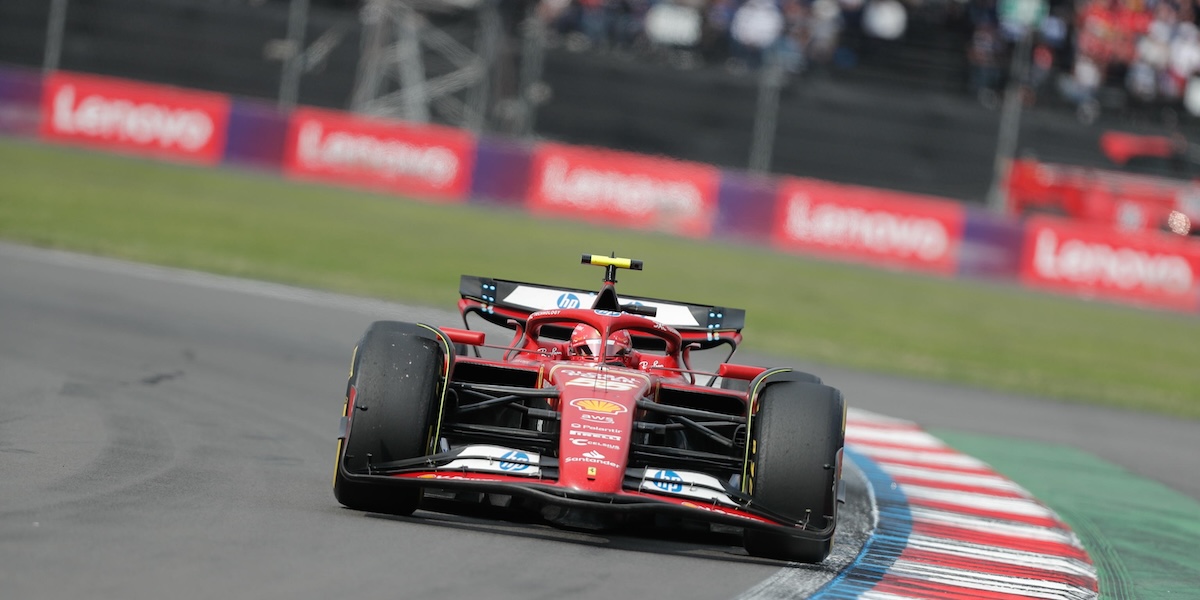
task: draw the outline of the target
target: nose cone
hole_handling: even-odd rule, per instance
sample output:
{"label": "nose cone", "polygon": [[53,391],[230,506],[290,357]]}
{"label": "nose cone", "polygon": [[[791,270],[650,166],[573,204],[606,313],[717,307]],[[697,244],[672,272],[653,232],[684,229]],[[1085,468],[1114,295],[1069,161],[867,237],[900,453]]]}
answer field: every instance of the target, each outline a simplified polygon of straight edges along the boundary
{"label": "nose cone", "polygon": [[650,378],[644,374],[598,365],[558,365],[550,372],[551,380],[560,393],[561,430],[559,451],[560,483],[574,489],[611,493],[620,492],[629,455],[636,402],[645,395],[650,386]]}

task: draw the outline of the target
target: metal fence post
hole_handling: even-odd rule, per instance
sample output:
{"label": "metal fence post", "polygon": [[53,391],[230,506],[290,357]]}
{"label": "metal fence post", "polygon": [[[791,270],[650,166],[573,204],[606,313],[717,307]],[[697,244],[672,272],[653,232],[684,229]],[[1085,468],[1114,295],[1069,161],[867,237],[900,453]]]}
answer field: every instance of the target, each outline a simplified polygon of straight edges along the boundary
{"label": "metal fence post", "polygon": [[58,69],[61,60],[62,48],[68,0],[51,0],[47,28],[47,36],[44,57],[43,71],[49,73]]}
{"label": "metal fence post", "polygon": [[515,132],[523,138],[533,137],[538,106],[546,100],[547,88],[542,80],[544,72],[544,60],[546,37],[545,26],[539,16],[534,12],[530,12],[519,26],[522,47],[520,60],[518,90],[519,121]]}
{"label": "metal fence post", "polygon": [[1021,116],[1024,101],[1023,90],[1027,84],[1034,27],[1040,19],[1045,4],[1036,0],[1014,0],[1006,3],[1015,14],[1009,15],[1014,23],[1022,27],[1021,36],[1012,55],[1001,113],[993,170],[993,177],[986,201],[988,207],[991,211],[1002,214],[1008,212],[1007,182],[1018,145]]}
{"label": "metal fence post", "polygon": [[772,52],[761,69],[749,164],[749,171],[764,173],[769,171],[772,158],[777,126],[780,91],[784,80],[784,69],[778,57]]}
{"label": "metal fence post", "polygon": [[309,5],[309,0],[290,0],[287,36],[288,38],[288,54],[284,62],[281,78],[278,104],[281,109],[291,109],[297,104],[298,100],[301,75],[305,67],[304,63],[307,55],[304,46],[306,34]]}

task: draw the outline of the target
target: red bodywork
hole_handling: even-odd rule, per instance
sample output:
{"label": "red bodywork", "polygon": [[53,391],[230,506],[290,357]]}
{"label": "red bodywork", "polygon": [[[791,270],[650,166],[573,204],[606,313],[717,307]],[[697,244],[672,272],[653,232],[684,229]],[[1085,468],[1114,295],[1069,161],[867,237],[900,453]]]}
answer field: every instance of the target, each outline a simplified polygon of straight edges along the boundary
{"label": "red bodywork", "polygon": [[[636,416],[645,411],[638,402],[653,401],[663,388],[694,388],[694,374],[683,352],[684,335],[675,329],[644,316],[589,309],[556,309],[521,315],[526,325],[518,328],[511,344],[505,347],[504,363],[507,367],[537,372],[538,387],[555,389],[558,397],[550,400],[550,409],[561,414],[556,476],[525,476],[461,471],[450,473],[442,469],[396,473],[391,477],[406,480],[436,480],[447,488],[492,489],[494,483],[553,494],[578,492],[582,497],[609,496],[613,502],[630,502],[629,507],[667,506],[702,513],[705,519],[780,526],[785,524],[732,506],[646,492],[629,484],[629,460]],[[614,331],[626,330],[636,339],[656,338],[663,347],[653,352],[635,351],[618,362],[612,357],[569,357],[566,342],[544,338],[539,334],[547,327],[571,328],[578,323],[590,324],[605,338]],[[714,375],[750,380],[766,371],[763,367],[723,364]],[[485,345],[482,333],[470,329],[441,329],[456,344]],[[704,393],[721,394],[732,402],[745,402],[745,393],[706,388]],[[492,365],[498,361],[462,355],[455,360],[459,367],[468,364]],[[678,484],[664,480],[664,488]]]}

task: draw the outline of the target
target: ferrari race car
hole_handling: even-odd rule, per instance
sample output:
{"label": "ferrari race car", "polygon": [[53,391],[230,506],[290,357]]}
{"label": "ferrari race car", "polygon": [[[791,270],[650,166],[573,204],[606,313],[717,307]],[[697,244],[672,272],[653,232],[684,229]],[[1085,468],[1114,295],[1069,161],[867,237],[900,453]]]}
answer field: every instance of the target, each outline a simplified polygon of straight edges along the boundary
{"label": "ferrari race car", "polygon": [[[767,368],[728,363],[742,338],[744,310],[620,295],[615,290],[617,268],[642,270],[642,261],[584,254],[582,263],[604,267],[605,275],[599,293],[466,275],[460,282],[462,329],[391,321],[372,322],[355,348],[343,411],[333,487],[336,500],[350,509],[399,515],[413,514],[425,494],[453,501],[484,503],[530,513],[554,526],[600,531],[645,519],[707,523],[741,534],[745,549],[752,556],[811,563],[823,561],[831,550],[838,512],[846,407],[841,393],[813,375],[786,368]],[[471,329],[470,317],[513,332],[505,345],[486,343],[487,331]],[[725,360],[706,370],[692,368],[692,354],[716,349]]]}

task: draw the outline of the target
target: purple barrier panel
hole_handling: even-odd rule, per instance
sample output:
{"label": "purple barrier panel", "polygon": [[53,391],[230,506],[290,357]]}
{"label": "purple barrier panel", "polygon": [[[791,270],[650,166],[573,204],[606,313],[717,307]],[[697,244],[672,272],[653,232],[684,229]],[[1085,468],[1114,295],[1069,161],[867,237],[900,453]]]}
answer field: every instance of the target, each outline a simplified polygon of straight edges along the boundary
{"label": "purple barrier panel", "polygon": [[41,120],[41,111],[40,106],[43,89],[41,73],[35,70],[0,66],[0,134],[6,134],[26,136],[37,136]]}
{"label": "purple barrier panel", "polygon": [[718,194],[718,212],[713,231],[714,237],[732,237],[763,241],[770,238],[775,217],[778,191],[777,180],[769,177],[722,170]]}
{"label": "purple barrier panel", "polygon": [[967,208],[962,243],[959,251],[958,274],[964,276],[1016,279],[1019,273],[1024,239],[1024,227],[1022,223],[1009,217],[999,215],[976,208]]}
{"label": "purple barrier panel", "polygon": [[273,170],[277,171],[281,168],[289,122],[289,115],[280,112],[271,104],[235,98],[231,107],[225,152],[223,162],[227,164]]}
{"label": "purple barrier panel", "polygon": [[482,201],[517,206],[523,205],[528,197],[532,158],[531,151],[527,145],[498,138],[481,137],[477,142],[475,162],[470,197],[471,201]]}

